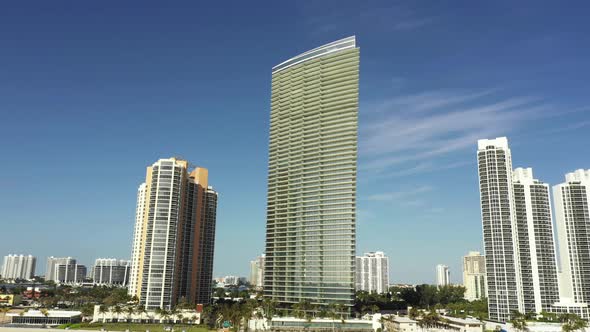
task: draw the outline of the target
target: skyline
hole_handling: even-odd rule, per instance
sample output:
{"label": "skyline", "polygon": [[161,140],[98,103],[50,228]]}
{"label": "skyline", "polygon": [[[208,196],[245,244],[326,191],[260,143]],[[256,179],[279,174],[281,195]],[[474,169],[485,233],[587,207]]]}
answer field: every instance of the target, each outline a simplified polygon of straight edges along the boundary
{"label": "skyline", "polygon": [[[355,34],[364,57],[360,71],[360,96],[357,255],[371,251],[386,251],[390,258],[392,282],[434,282],[433,268],[437,263],[450,266],[452,282],[460,283],[461,259],[468,251],[483,251],[476,165],[473,159],[477,139],[508,135],[516,167],[534,167],[536,178],[553,186],[562,182],[565,174],[590,165],[590,157],[583,143],[589,141],[588,84],[582,79],[589,74],[587,39],[588,23],[581,21],[583,10],[547,6],[525,14],[526,6],[518,5],[502,19],[476,15],[482,11],[500,13],[509,5],[465,4],[463,9],[450,10],[436,6],[380,6],[383,13],[352,3],[329,13],[327,4],[297,6],[295,17],[264,18],[258,25],[245,18],[253,9],[235,7],[224,25],[206,17],[224,9],[191,7],[159,8],[114,4],[111,8],[47,5],[25,10],[10,3],[0,27],[17,33],[3,37],[7,50],[0,55],[0,110],[5,118],[0,125],[0,137],[4,142],[2,153],[4,174],[0,175],[0,224],[14,226],[14,234],[28,234],[29,244],[14,236],[0,243],[0,254],[32,254],[40,259],[37,271],[44,271],[45,256],[72,256],[88,266],[96,257],[130,258],[137,185],[142,181],[142,170],[154,160],[179,155],[207,169],[220,194],[214,275],[248,275],[249,262],[264,251],[265,203],[269,120],[270,68],[298,53]],[[197,127],[210,146],[197,149],[190,133]],[[237,253],[231,246],[246,238],[252,242]],[[150,138],[144,132],[169,127],[161,136]],[[249,47],[252,33],[263,47]],[[540,24],[556,16],[552,29]],[[153,27],[148,24],[156,16],[163,24]],[[351,11],[363,13],[354,19],[346,20]],[[402,248],[413,248],[414,254],[407,258]],[[70,235],[58,244],[51,237]],[[465,23],[472,24],[472,31],[462,31]],[[481,23],[462,16],[472,13]],[[556,56],[563,56],[568,61],[554,62]],[[271,3],[263,10],[278,11]],[[396,24],[390,24],[386,17],[396,17]],[[204,26],[211,35],[198,33]],[[103,246],[105,237],[114,245]],[[238,48],[242,56],[230,55]],[[197,118],[199,122],[177,120]]]}

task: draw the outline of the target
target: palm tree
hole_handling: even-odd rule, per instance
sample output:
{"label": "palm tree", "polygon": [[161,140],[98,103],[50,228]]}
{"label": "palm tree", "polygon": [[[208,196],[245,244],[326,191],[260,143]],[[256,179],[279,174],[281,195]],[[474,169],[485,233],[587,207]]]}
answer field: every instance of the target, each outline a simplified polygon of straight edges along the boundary
{"label": "palm tree", "polygon": [[372,314],[373,314],[377,313],[380,309],[379,306],[375,305],[371,305],[370,309]]}
{"label": "palm tree", "polygon": [[177,307],[173,307],[169,312],[169,315],[172,319],[172,324],[174,324],[176,323],[176,319],[179,313],[179,311]]}
{"label": "palm tree", "polygon": [[332,331],[336,330],[335,329],[335,320],[338,319],[338,305],[333,303],[330,303],[328,306],[327,315],[332,321]]}
{"label": "palm tree", "polygon": [[140,316],[140,322],[143,323],[143,318],[145,313],[146,315],[147,311],[144,305],[138,305],[136,309],[136,311]]}
{"label": "palm tree", "polygon": [[163,309],[162,309],[158,307],[158,308],[155,309],[155,314],[159,316],[161,322],[162,320],[162,313]]}
{"label": "palm tree", "polygon": [[526,332],[529,330],[527,324],[527,316],[517,311],[513,311],[512,316],[509,322],[517,331]]}
{"label": "palm tree", "polygon": [[305,301],[300,301],[300,302],[293,304],[292,308],[294,312],[294,316],[298,318],[303,318],[305,317],[306,303]]}
{"label": "palm tree", "polygon": [[2,315],[3,321],[5,317],[7,312],[10,311],[10,308],[6,307],[0,307],[0,313],[2,313]]}
{"label": "palm tree", "polygon": [[270,320],[274,314],[276,310],[276,303],[273,299],[264,298],[263,301],[263,307],[264,315],[267,320]]}
{"label": "palm tree", "polygon": [[124,310],[127,316],[127,322],[130,323],[132,322],[132,317],[135,312],[136,312],[134,307],[130,305],[131,306],[127,306]]}
{"label": "palm tree", "polygon": [[441,318],[435,310],[434,309],[422,316],[422,318],[418,323],[419,327],[434,328],[444,326],[444,323],[441,322]]}
{"label": "palm tree", "polygon": [[[46,318],[49,316],[49,312],[48,309],[44,308],[40,309],[41,314]],[[43,323],[43,326],[47,325],[45,324],[47,323]]]}
{"label": "palm tree", "polygon": [[240,309],[241,315],[245,323],[245,331],[249,330],[248,329],[249,322],[253,315],[255,310],[255,304],[256,300],[249,300],[242,304],[242,305]]}
{"label": "palm tree", "polygon": [[303,300],[298,303],[294,304],[292,308],[294,309],[295,316],[298,318],[303,318],[309,321],[313,318],[317,309],[317,306],[313,304],[308,300]]}
{"label": "palm tree", "polygon": [[104,316],[105,314],[108,310],[106,306],[104,305],[100,305],[98,311],[100,315],[101,313],[102,319],[102,325],[104,328],[104,320],[105,322]]}
{"label": "palm tree", "polygon": [[159,308],[155,310],[157,310],[160,311],[156,313],[158,313],[161,319],[161,323],[162,321],[164,325],[165,324],[168,323],[170,317],[170,313],[168,310],[164,309],[159,309]]}
{"label": "palm tree", "polygon": [[577,315],[575,314],[567,313],[559,316],[559,318],[562,323],[562,331],[565,332],[571,332],[580,330],[585,328],[588,327],[588,322],[582,319]]}
{"label": "palm tree", "polygon": [[123,311],[123,310],[119,305],[115,305],[111,310],[116,316],[117,323],[119,320],[120,315]]}

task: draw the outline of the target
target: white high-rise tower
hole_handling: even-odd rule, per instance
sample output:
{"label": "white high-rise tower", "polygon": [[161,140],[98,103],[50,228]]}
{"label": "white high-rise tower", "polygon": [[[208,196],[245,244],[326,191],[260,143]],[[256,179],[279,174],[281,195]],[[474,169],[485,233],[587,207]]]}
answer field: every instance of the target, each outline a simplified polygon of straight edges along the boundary
{"label": "white high-rise tower", "polygon": [[518,250],[517,226],[515,220],[515,212],[513,192],[511,152],[506,137],[488,140],[479,140],[477,153],[478,163],[483,239],[485,252],[488,289],[488,309],[490,319],[500,321],[508,321],[513,311],[524,312]]}
{"label": "white high-rise tower", "polygon": [[450,271],[448,265],[438,264],[436,267],[436,282],[437,286],[445,286],[450,285]]}
{"label": "white high-rise tower", "polygon": [[565,301],[580,303],[590,303],[590,170],[579,169],[572,173],[566,174],[566,182],[553,187],[557,230],[561,264],[561,273],[560,292]]}
{"label": "white high-rise tower", "polygon": [[365,256],[356,256],[356,291],[360,290],[369,292],[384,293],[388,292],[389,282],[389,258],[382,252],[378,251],[374,252],[365,253]]}
{"label": "white high-rise tower", "polygon": [[532,312],[551,311],[554,303],[559,302],[559,297],[556,254],[553,233],[552,216],[549,195],[549,185],[533,178],[532,168],[516,168],[513,173],[513,187],[515,207],[515,221],[518,231],[518,247],[522,284],[522,292],[524,308],[524,312]]}
{"label": "white high-rise tower", "polygon": [[36,266],[36,257],[29,255],[8,255],[4,257],[4,262],[2,268],[0,272],[0,276],[5,279],[32,279],[34,275]]}
{"label": "white high-rise tower", "polygon": [[481,299],[487,297],[486,269],[485,266],[485,257],[478,252],[471,251],[463,259],[463,285],[466,291],[464,296],[466,300],[472,301]]}
{"label": "white high-rise tower", "polygon": [[139,277],[143,268],[143,266],[139,263],[142,262],[143,254],[143,249],[146,241],[142,239],[143,236],[146,201],[146,190],[147,186],[146,183],[142,183],[138,189],[137,195],[136,214],[133,239],[132,248],[131,268],[129,280],[129,294],[138,297],[139,287]]}

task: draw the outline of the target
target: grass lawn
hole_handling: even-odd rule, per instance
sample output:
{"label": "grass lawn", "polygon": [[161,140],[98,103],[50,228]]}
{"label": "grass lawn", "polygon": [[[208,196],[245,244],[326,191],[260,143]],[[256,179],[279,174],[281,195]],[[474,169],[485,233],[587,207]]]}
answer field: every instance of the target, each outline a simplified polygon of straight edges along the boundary
{"label": "grass lawn", "polygon": [[103,328],[107,331],[123,331],[127,330],[135,332],[145,332],[147,329],[151,332],[166,332],[163,326],[170,326],[174,331],[179,332],[185,331],[188,332],[207,332],[211,331],[207,327],[200,325],[194,325],[176,324],[172,325],[168,324],[146,324],[130,323],[132,324],[124,323],[92,323],[94,324],[86,323],[80,323],[78,324],[65,324],[60,326],[59,328],[64,329],[68,326],[70,330],[95,330],[99,331]]}

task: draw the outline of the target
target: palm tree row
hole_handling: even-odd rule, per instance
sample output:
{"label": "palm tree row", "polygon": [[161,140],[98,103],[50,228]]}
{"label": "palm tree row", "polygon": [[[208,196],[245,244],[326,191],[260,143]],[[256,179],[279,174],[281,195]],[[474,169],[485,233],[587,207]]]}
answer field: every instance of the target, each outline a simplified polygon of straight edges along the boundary
{"label": "palm tree row", "polygon": [[[542,315],[555,316],[557,320],[562,324],[561,326],[562,332],[571,332],[578,331],[584,329],[588,326],[588,321],[581,318],[577,315],[572,313],[554,314],[548,313],[550,314],[545,313]],[[524,314],[517,311],[512,312],[512,317],[509,322],[517,331],[524,332],[528,332],[529,330],[527,322],[535,319],[535,314],[530,313]]]}

